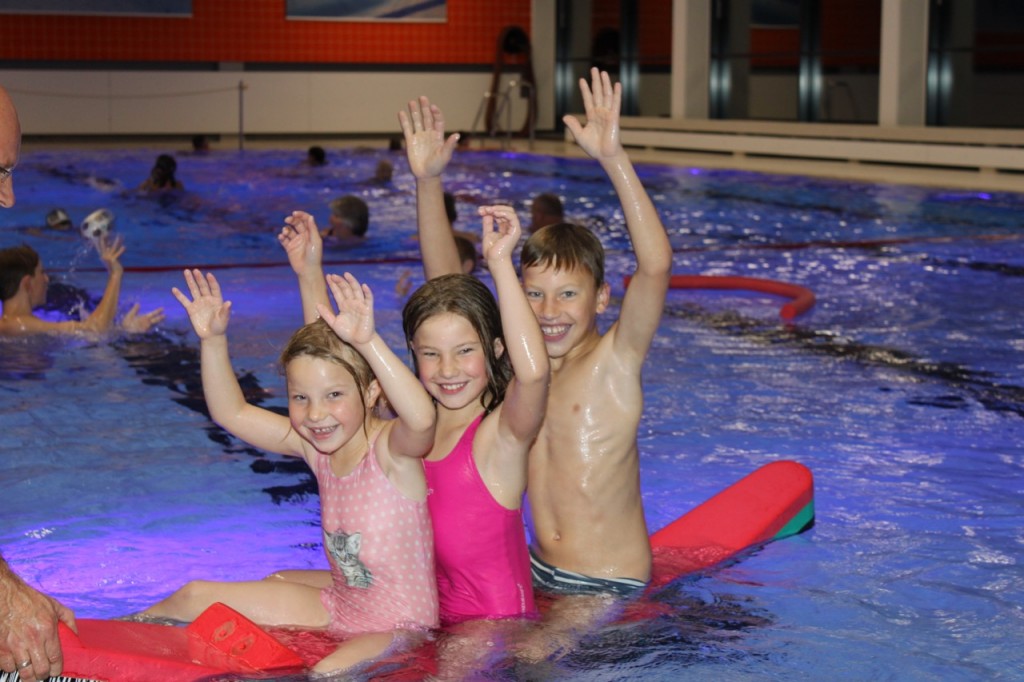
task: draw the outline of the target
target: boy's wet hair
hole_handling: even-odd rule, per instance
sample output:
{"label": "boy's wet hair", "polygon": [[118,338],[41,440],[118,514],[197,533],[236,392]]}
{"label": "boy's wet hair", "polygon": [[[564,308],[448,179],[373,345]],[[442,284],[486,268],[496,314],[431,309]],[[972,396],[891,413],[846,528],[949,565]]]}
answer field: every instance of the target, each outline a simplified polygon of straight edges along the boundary
{"label": "boy's wet hair", "polygon": [[568,270],[581,269],[591,274],[598,289],[604,284],[604,248],[600,241],[589,229],[575,224],[562,222],[546,226],[538,230],[527,239],[521,251],[520,264],[521,271],[529,267],[548,267],[558,270]]}
{"label": "boy's wet hair", "polygon": [[458,315],[466,319],[477,333],[485,355],[488,385],[480,402],[488,413],[502,402],[508,385],[514,373],[507,352],[498,355],[494,342],[500,338],[504,344],[500,313],[497,302],[488,287],[472,276],[463,274],[448,274],[428,281],[412,295],[403,308],[403,330],[413,359],[414,369],[418,372],[416,356],[412,349],[413,338],[416,332],[425,321],[433,316],[448,313]]}
{"label": "boy's wet hair", "polygon": [[295,332],[281,353],[279,361],[282,369],[286,370],[289,363],[297,357],[306,356],[331,362],[344,368],[355,380],[360,396],[361,403],[365,412],[380,416],[383,400],[374,405],[366,406],[365,396],[370,386],[376,379],[374,372],[363,356],[350,345],[341,339],[321,317],[315,321],[302,327]]}
{"label": "boy's wet hair", "polygon": [[33,276],[40,261],[38,253],[28,245],[23,244],[18,246],[0,250],[0,301],[6,301],[12,298],[17,294],[21,281],[26,275]]}

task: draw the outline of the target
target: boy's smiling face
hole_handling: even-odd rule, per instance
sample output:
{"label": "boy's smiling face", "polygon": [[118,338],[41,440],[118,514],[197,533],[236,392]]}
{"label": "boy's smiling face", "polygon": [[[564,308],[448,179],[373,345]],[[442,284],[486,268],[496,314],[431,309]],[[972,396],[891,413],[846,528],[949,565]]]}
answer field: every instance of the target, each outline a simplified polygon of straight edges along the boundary
{"label": "boy's smiling face", "polygon": [[609,288],[607,284],[597,287],[592,274],[581,268],[561,269],[545,266],[531,266],[523,269],[523,288],[541,328],[549,356],[553,359],[563,358],[589,338],[596,330],[597,316],[607,308],[609,297]]}

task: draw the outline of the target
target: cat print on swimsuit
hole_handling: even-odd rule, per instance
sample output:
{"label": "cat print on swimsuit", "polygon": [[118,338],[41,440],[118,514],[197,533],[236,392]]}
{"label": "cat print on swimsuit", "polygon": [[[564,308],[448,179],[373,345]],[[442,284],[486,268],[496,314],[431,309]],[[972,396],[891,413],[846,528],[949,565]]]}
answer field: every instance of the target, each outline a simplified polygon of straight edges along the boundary
{"label": "cat print on swimsuit", "polygon": [[349,534],[338,531],[333,533],[324,531],[325,543],[329,553],[344,576],[349,587],[368,588],[372,586],[372,572],[358,559],[361,546],[361,532]]}

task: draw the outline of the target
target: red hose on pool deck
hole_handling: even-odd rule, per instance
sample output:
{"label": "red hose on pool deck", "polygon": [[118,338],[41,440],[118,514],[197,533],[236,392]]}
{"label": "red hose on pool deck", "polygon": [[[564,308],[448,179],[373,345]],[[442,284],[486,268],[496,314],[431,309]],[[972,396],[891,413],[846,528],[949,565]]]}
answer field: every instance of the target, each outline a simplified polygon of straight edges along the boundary
{"label": "red hose on pool deck", "polygon": [[[670,280],[670,289],[730,289],[756,291],[787,297],[791,300],[780,307],[780,316],[786,320],[791,320],[810,309],[816,300],[813,292],[805,287],[775,280],[737,276],[693,275],[673,275]],[[624,286],[628,287],[631,277],[627,275],[624,279]]]}

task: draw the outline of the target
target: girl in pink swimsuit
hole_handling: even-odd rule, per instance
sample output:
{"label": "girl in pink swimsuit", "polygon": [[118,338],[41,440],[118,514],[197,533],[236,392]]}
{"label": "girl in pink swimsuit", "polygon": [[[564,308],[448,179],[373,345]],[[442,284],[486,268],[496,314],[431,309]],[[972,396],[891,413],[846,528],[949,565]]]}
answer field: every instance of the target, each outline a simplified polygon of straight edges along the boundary
{"label": "girl in pink swimsuit", "polygon": [[[336,316],[328,306],[317,306],[321,319],[298,330],[282,354],[288,389],[288,418],[246,403],[231,366],[226,337],[230,303],[223,301],[217,280],[196,270],[184,273],[192,299],[175,288],[172,292],[184,306],[201,341],[203,389],[212,418],[230,433],[263,450],[304,458],[317,477],[320,488],[323,535],[330,571],[285,571],[261,581],[230,583],[192,581],[144,614],[191,621],[214,602],[223,602],[259,624],[323,628],[348,639],[313,668],[318,672],[338,670],[378,656],[394,644],[397,635],[437,627],[438,613],[432,537],[422,459],[433,446],[437,410],[421,384],[375,331],[372,292],[349,274],[326,278],[340,310]],[[376,410],[384,392],[397,419],[383,419]]]}
{"label": "girl in pink swimsuit", "polygon": [[476,619],[499,619],[536,616],[522,513],[522,500],[526,484],[528,451],[541,425],[546,405],[549,369],[543,336],[515,272],[511,257],[522,230],[511,206],[480,207],[483,222],[481,247],[498,292],[498,302],[485,285],[469,275],[453,274],[431,279],[413,294],[403,310],[403,326],[419,378],[436,403],[438,415],[435,442],[425,461],[429,505],[434,528],[441,624],[450,625]]}

